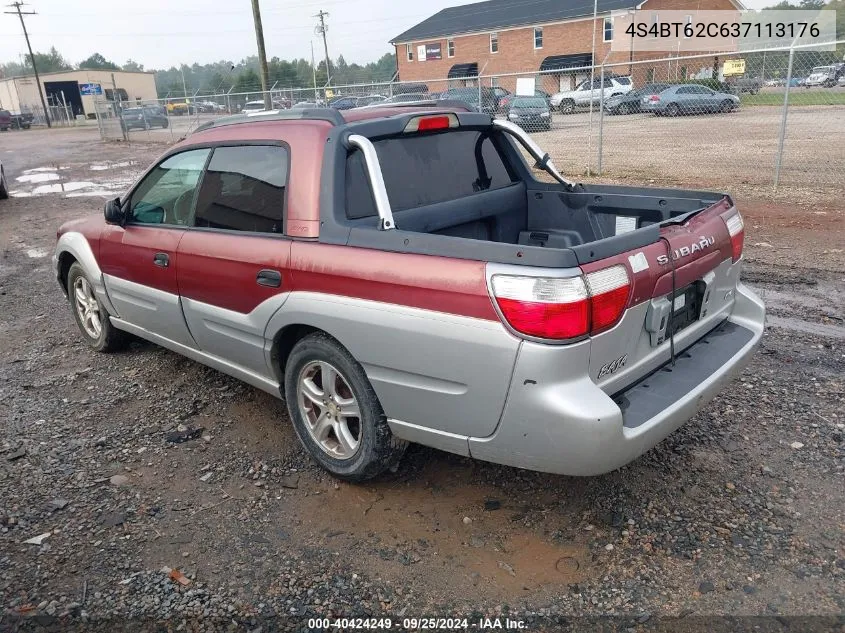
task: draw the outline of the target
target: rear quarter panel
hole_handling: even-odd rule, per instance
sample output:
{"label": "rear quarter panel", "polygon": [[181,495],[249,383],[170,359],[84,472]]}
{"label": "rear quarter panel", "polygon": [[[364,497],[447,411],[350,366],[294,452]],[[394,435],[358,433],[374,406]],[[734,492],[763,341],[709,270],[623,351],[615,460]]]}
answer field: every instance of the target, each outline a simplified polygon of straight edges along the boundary
{"label": "rear quarter panel", "polygon": [[492,434],[501,415],[520,341],[505,330],[496,316],[487,293],[484,262],[392,253],[316,243],[294,242],[291,251],[292,295],[271,321],[268,334],[292,324],[305,324],[320,328],[336,338],[362,364],[389,418],[454,434],[482,437]]}

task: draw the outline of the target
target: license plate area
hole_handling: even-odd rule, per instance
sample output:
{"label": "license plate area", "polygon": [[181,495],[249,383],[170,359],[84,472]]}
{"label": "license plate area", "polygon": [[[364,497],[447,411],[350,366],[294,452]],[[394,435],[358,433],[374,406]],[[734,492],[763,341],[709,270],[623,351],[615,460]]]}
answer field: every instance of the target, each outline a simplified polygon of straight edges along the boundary
{"label": "license plate area", "polygon": [[701,315],[704,297],[707,290],[707,285],[704,281],[700,280],[675,291],[672,295],[652,300],[646,318],[645,328],[649,333],[652,347],[656,347],[660,345],[670,337],[675,335],[697,321]]}
{"label": "license plate area", "polygon": [[675,292],[673,301],[674,307],[671,318],[668,320],[666,336],[675,335],[698,320],[700,316],[706,285],[703,281],[697,281]]}

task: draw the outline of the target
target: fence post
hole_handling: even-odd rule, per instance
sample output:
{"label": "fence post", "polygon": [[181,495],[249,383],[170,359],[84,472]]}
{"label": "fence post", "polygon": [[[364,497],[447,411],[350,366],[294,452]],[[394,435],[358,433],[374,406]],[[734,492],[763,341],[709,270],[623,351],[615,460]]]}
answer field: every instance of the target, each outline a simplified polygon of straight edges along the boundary
{"label": "fence post", "polygon": [[776,162],[774,178],[774,190],[777,191],[779,183],[781,167],[782,165],[785,137],[787,126],[787,122],[790,88],[792,76],[794,56],[794,46],[790,47],[783,105],[782,116],[779,139],[778,152],[776,158]]}
{"label": "fence post", "polygon": [[597,161],[597,174],[602,175],[603,147],[603,133],[604,111],[604,93],[605,66],[606,58],[601,67],[600,79],[601,83],[601,87],[599,109],[599,127],[598,146],[597,150],[598,154]]}

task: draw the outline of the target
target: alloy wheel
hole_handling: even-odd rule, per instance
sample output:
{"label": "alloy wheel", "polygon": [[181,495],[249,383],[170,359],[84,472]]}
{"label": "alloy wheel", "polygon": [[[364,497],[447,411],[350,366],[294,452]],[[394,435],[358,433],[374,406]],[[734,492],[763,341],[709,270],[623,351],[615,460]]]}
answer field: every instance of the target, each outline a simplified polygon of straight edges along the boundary
{"label": "alloy wheel", "polygon": [[298,405],[311,437],[323,451],[335,459],[344,460],[352,458],[359,448],[362,437],[361,413],[358,403],[346,378],[332,365],[323,361],[312,361],[304,366],[299,375],[297,382]]}
{"label": "alloy wheel", "polygon": [[78,316],[84,330],[87,335],[94,339],[98,339],[102,331],[102,324],[99,303],[96,297],[92,286],[85,277],[80,277],[75,280],[73,295],[75,307]]}

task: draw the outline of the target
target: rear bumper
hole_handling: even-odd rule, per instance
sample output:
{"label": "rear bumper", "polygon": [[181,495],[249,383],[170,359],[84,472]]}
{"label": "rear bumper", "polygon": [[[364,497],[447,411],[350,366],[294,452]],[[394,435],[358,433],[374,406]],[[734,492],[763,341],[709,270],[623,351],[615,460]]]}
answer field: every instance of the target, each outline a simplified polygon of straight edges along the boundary
{"label": "rear bumper", "polygon": [[[560,376],[559,356],[545,353],[543,346],[524,342],[517,362],[506,406],[496,432],[488,438],[469,438],[469,449],[472,456],[479,459],[535,470],[568,475],[585,476],[603,474],[629,463],[656,445],[688,420],[715,396],[732,377],[748,363],[763,334],[765,311],[761,299],[740,283],[731,317],[680,354],[672,373],[661,368],[644,380],[611,398],[587,377],[573,368],[572,373],[547,383],[543,376]],[[589,343],[572,350],[583,355],[589,355]]]}

